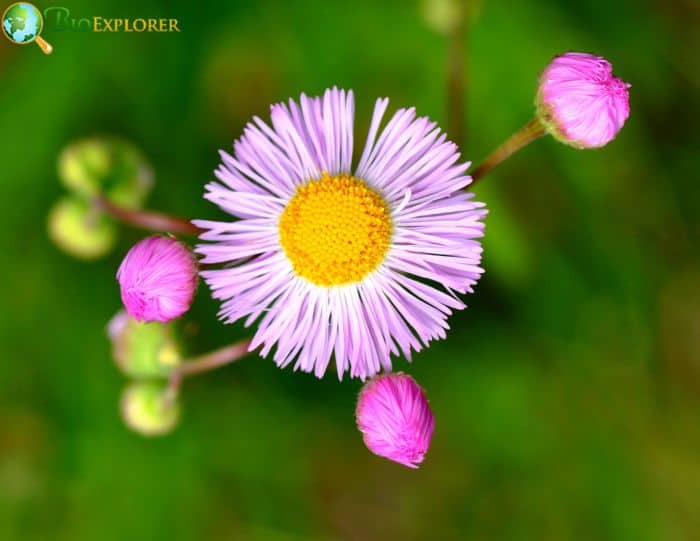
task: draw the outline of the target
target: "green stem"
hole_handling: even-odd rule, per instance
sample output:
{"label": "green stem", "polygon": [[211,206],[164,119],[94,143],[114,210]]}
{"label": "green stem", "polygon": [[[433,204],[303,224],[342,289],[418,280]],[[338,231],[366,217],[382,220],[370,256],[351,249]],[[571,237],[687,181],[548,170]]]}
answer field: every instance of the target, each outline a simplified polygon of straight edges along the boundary
{"label": "green stem", "polygon": [[232,363],[244,357],[250,353],[248,349],[252,339],[246,339],[198,356],[186,361],[179,365],[171,372],[168,387],[165,392],[164,396],[166,400],[173,400],[177,395],[183,379],[192,375],[208,372],[219,367]]}
{"label": "green stem", "polygon": [[107,214],[122,222],[139,228],[161,232],[174,233],[194,236],[198,236],[203,230],[199,228],[186,219],[171,216],[161,213],[141,210],[129,209],[116,205],[103,196],[99,196],[94,199],[95,206]]}
{"label": "green stem", "polygon": [[546,128],[536,117],[519,130],[491,153],[471,174],[473,181],[470,188],[493,169],[513,154],[533,141],[546,134]]}
{"label": "green stem", "polygon": [[465,7],[461,7],[460,12],[449,35],[447,61],[447,97],[448,131],[450,138],[460,149],[466,144],[464,127],[466,123],[464,103],[465,99],[467,70],[466,63],[466,41],[467,25]]}

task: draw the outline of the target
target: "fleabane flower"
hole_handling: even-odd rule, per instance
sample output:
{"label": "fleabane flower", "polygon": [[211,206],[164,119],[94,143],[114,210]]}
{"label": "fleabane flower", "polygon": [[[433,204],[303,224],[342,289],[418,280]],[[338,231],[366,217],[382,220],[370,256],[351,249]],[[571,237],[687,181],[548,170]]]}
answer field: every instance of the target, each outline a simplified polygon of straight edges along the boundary
{"label": "fleabane flower", "polygon": [[434,416],[422,389],[412,377],[402,373],[381,374],[365,384],[359,395],[356,411],[356,419],[359,430],[363,433],[364,443],[372,453],[412,468],[417,468],[422,461],[429,447],[434,427]]}
{"label": "fleabane flower", "polygon": [[456,148],[427,117],[417,117],[414,108],[398,110],[382,130],[380,125],[389,100],[377,99],[364,148],[357,167],[352,168],[354,113],[353,93],[333,88],[320,97],[301,96],[300,100],[271,106],[271,126],[256,116],[233,146],[233,155],[221,151],[222,163],[216,171],[217,182],[206,184],[206,198],[237,219],[230,221],[194,220],[205,231],[197,248],[207,266],[222,264],[223,268],[201,271],[215,298],[222,300],[219,316],[228,324],[243,318],[247,326],[259,321],[250,350],[260,347],[260,355],[267,356],[274,348],[273,359],[281,367],[293,364],[294,368],[322,377],[333,357],[339,379],[346,372],[363,379],[392,366],[391,354],[409,358],[432,340],[445,337],[451,312],[466,307],[456,294],[470,292],[482,273],[481,264],[484,207],[463,190],[471,180]]}
{"label": "fleabane flower", "polygon": [[585,53],[569,52],[554,58],[541,75],[536,103],[538,117],[549,133],[562,142],[577,148],[591,148],[602,147],[612,140],[623,126],[630,113],[628,88],[631,86],[613,75],[611,65],[605,58]]}
{"label": "fleabane flower", "polygon": [[136,321],[149,322],[167,322],[183,315],[191,307],[198,281],[196,260],[191,250],[174,238],[159,236],[153,236],[142,240],[131,248],[120,265],[116,277],[120,286],[121,296],[125,309]]}

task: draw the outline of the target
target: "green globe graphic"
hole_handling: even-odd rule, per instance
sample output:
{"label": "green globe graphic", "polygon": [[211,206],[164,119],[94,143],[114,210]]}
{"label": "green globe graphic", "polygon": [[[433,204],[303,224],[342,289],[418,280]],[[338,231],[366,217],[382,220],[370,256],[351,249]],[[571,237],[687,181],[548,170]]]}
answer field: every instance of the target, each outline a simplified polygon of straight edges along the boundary
{"label": "green globe graphic", "polygon": [[38,37],[42,30],[43,24],[43,19],[41,13],[34,5],[24,2],[20,2],[12,5],[4,12],[2,23],[3,31],[10,40],[18,44],[23,44],[32,42]]}

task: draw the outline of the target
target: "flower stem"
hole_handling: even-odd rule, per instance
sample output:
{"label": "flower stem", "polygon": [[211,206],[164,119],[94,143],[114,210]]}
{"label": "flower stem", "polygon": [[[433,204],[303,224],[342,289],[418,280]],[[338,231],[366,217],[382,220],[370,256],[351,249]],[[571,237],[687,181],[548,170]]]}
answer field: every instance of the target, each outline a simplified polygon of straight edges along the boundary
{"label": "flower stem", "polygon": [[177,396],[183,379],[189,376],[207,372],[217,368],[234,362],[242,358],[248,354],[251,339],[243,340],[185,361],[172,371],[170,375],[169,383],[164,395],[166,400],[172,400]]}
{"label": "flower stem", "polygon": [[473,181],[470,188],[480,179],[482,178],[498,165],[510,156],[527,145],[545,134],[546,130],[544,126],[537,118],[533,118],[529,123],[524,126],[509,138],[488,156],[471,174]]}
{"label": "flower stem", "polygon": [[124,223],[140,228],[154,231],[175,233],[187,235],[196,236],[200,234],[202,230],[185,219],[171,216],[160,213],[141,210],[129,209],[116,205],[103,196],[99,196],[94,199],[95,206],[112,217]]}
{"label": "flower stem", "polygon": [[447,96],[448,132],[452,141],[462,149],[466,143],[464,126],[466,122],[464,105],[465,99],[467,71],[466,62],[466,43],[467,25],[465,7],[461,7],[459,15],[450,32],[448,39],[447,66]]}

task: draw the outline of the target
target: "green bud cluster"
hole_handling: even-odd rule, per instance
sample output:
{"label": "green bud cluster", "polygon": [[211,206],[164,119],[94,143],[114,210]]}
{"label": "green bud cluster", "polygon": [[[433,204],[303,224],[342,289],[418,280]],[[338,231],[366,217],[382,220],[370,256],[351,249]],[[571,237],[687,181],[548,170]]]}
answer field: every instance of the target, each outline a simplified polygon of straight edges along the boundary
{"label": "green bud cluster", "polygon": [[96,259],[109,253],[117,240],[117,227],[115,222],[94,205],[93,200],[100,195],[113,203],[126,208],[137,209],[142,206],[153,185],[153,172],[143,154],[129,142],[113,137],[106,136],[89,138],[72,143],[61,152],[58,161],[58,175],[62,184],[70,191],[70,195],[59,200],[49,213],[48,222],[49,236],[59,248],[76,257],[83,259]]}
{"label": "green bud cluster", "polygon": [[112,346],[112,356],[117,366],[130,380],[123,393],[121,403],[121,413],[126,426],[138,433],[148,436],[166,435],[176,427],[179,418],[180,408],[177,393],[168,388],[168,380],[183,358],[181,346],[176,334],[175,322],[163,323],[141,323],[132,318],[124,311],[119,311],[108,324],[107,330]]}
{"label": "green bud cluster", "polygon": [[51,240],[60,248],[77,258],[89,260],[96,259],[108,253],[114,245],[116,240],[116,226],[110,219],[100,212],[95,210],[89,203],[79,198],[68,196],[64,196],[56,202],[48,214],[48,230]]}
{"label": "green bud cluster", "polygon": [[180,415],[180,407],[176,397],[170,395],[167,391],[167,387],[163,382],[149,381],[134,381],[124,389],[121,400],[121,411],[124,422],[130,429],[145,436],[155,436],[164,435],[172,431],[177,425]]}
{"label": "green bud cluster", "polygon": [[60,154],[58,161],[58,170],[59,178],[66,188],[77,194],[90,198],[102,194],[115,204],[130,208],[140,208],[153,185],[153,172],[142,153],[129,142],[113,137],[95,137],[76,142],[65,148]]}

